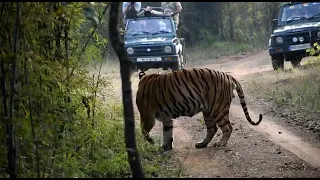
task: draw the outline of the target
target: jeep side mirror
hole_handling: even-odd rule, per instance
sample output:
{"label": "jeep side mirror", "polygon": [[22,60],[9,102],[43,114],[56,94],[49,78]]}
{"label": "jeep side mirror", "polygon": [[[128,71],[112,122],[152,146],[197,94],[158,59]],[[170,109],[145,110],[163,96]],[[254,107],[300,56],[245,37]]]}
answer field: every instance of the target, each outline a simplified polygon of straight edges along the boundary
{"label": "jeep side mirror", "polygon": [[278,24],[278,19],[273,19],[272,22],[272,31],[275,30]]}

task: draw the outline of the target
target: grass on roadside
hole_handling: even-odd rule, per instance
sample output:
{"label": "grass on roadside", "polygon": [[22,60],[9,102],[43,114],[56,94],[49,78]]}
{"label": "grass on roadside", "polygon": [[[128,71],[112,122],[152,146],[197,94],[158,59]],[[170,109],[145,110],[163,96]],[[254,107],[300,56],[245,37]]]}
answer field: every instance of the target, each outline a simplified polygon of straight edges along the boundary
{"label": "grass on roadside", "polygon": [[259,50],[263,49],[263,45],[257,45],[253,43],[247,44],[249,43],[238,42],[216,41],[212,42],[204,42],[199,44],[192,48],[187,48],[186,56],[188,65],[196,65],[203,64],[223,56],[230,56],[242,53],[250,52]]}
{"label": "grass on roadside", "polygon": [[270,101],[272,100],[278,107],[287,106],[291,106],[297,109],[309,108],[311,110],[320,112],[320,82],[320,64],[306,64],[303,68],[299,69],[292,69],[284,71],[274,71],[263,74],[261,74],[258,76],[253,75],[250,82],[250,87],[251,91],[257,95],[257,97]]}
{"label": "grass on roadside", "polygon": [[[159,153],[159,147],[157,144],[153,145],[145,141],[141,132],[140,126],[136,122],[136,136],[137,146],[144,172],[146,177],[161,177],[165,178],[176,177],[184,177],[184,170],[182,166],[179,161],[170,152],[164,153]],[[124,135],[124,130],[123,113],[122,106],[117,106],[117,108],[114,108],[112,112],[114,115],[114,121],[108,123],[108,127],[109,131],[106,131],[106,141],[108,141],[109,147],[118,147],[119,149],[118,155],[108,166],[110,167],[110,171],[116,171],[113,177],[125,177],[130,174],[130,171],[127,159],[127,154],[125,146]]]}
{"label": "grass on roadside", "polygon": [[285,112],[289,112],[292,115],[294,123],[301,124],[305,127],[314,132],[318,132],[320,129],[319,114],[320,116],[320,62],[313,62],[309,60],[300,69],[290,69],[283,71],[272,71],[258,75],[254,74],[249,77],[248,88],[249,93],[252,94],[255,99],[260,98],[273,104],[276,111],[281,114],[288,114]]}

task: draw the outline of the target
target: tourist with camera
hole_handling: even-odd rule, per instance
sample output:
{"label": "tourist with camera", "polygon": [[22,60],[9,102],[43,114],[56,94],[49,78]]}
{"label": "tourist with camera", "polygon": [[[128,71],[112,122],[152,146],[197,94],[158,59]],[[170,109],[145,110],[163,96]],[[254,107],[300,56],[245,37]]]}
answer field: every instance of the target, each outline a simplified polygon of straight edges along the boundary
{"label": "tourist with camera", "polygon": [[167,14],[171,15],[176,26],[176,28],[178,28],[179,22],[179,13],[181,13],[182,9],[181,3],[179,2],[161,2],[161,7],[163,10],[165,14]]}
{"label": "tourist with camera", "polygon": [[138,12],[140,11],[141,7],[141,2],[123,2],[122,13],[123,11],[124,19],[129,18],[131,18],[136,17]]}

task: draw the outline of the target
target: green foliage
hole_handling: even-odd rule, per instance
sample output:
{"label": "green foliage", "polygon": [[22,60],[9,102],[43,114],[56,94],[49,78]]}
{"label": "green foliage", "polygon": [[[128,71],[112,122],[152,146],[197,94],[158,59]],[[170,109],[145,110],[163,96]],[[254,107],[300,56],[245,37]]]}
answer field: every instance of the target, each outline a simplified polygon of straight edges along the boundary
{"label": "green foliage", "polygon": [[[272,32],[272,19],[276,18],[279,10],[280,2],[201,2],[197,3],[187,2],[182,2],[183,9],[181,13],[181,24],[179,28],[182,34],[187,40],[188,45],[195,46],[202,39],[210,41],[211,36],[217,37],[221,41],[229,41],[244,42],[248,44],[254,44],[266,48],[269,37]],[[204,35],[203,31],[207,31],[208,33]],[[202,37],[200,40],[199,37]]]}
{"label": "green foliage", "polygon": [[[42,177],[46,178],[65,177],[130,177],[130,172],[124,140],[124,131],[122,106],[111,94],[110,78],[99,76],[94,77],[84,68],[90,63],[103,61],[108,41],[104,30],[100,28],[107,26],[103,20],[94,31],[91,22],[86,20],[82,10],[88,4],[79,2],[64,4],[53,2],[22,2],[17,59],[16,88],[14,114],[14,122],[18,146],[18,177]],[[14,57],[13,44],[16,10],[12,5],[16,2],[7,2],[0,5],[1,14],[0,18],[1,30],[1,44],[0,59],[4,64],[5,73],[0,75],[5,77],[6,87],[9,87],[10,79],[10,64]],[[139,129],[137,129],[139,151],[142,157],[147,177],[154,171],[161,170],[161,166],[155,166],[166,157],[156,154],[156,147],[146,143],[143,139]],[[1,120],[0,127],[0,172],[0,177],[7,177],[6,169],[7,165],[6,151],[5,122]],[[100,17],[107,3],[99,3],[96,10]],[[0,115],[2,120],[4,116],[3,94],[1,93]],[[8,95],[10,89],[6,88]],[[83,52],[83,56],[79,55]]]}
{"label": "green foliage", "polygon": [[211,60],[224,55],[233,55],[240,53],[263,49],[267,47],[269,38],[272,33],[272,19],[276,18],[279,10],[280,2],[199,2],[195,3],[191,2],[182,2],[183,9],[180,16],[180,20],[179,31],[180,35],[186,39],[187,51],[186,56],[188,60],[188,64],[196,64],[203,61],[200,60]]}
{"label": "green foliage", "polygon": [[[306,52],[310,53],[311,56],[316,55],[317,52],[318,54],[316,61],[319,62],[320,62],[320,46],[317,42],[312,45],[315,47],[306,50],[308,51]],[[315,62],[313,61],[308,60],[307,64],[311,64]]]}

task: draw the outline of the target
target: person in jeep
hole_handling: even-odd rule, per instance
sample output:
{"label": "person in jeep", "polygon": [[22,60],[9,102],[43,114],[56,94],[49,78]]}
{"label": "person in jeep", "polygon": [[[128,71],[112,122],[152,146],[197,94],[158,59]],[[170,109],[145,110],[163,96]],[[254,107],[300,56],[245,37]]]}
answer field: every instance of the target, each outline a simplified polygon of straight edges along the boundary
{"label": "person in jeep", "polygon": [[175,24],[177,30],[179,23],[179,13],[181,13],[182,9],[181,3],[179,2],[161,2],[161,8],[163,11],[163,13],[152,9],[152,8],[148,6],[144,9],[143,8],[143,12],[139,13],[140,14],[144,13],[146,11],[150,11],[152,14],[157,15],[164,14],[168,16],[172,16],[172,18]]}
{"label": "person in jeep", "polygon": [[181,3],[179,2],[161,2],[161,7],[163,10],[165,14],[170,14],[172,17],[176,26],[176,30],[178,28],[179,22],[179,13],[181,13],[182,9]]}
{"label": "person in jeep", "polygon": [[139,33],[137,34],[150,33],[155,33],[160,31],[166,33],[170,33],[174,31],[169,27],[171,26],[166,24],[170,24],[170,21],[166,20],[159,19],[155,20],[149,19],[151,20],[146,19],[145,20],[141,20],[133,21],[129,22],[127,29],[127,34],[132,34]]}
{"label": "person in jeep", "polygon": [[141,2],[123,2],[122,10],[124,18],[124,22],[126,22],[126,19],[129,18],[136,17],[141,8]]}

